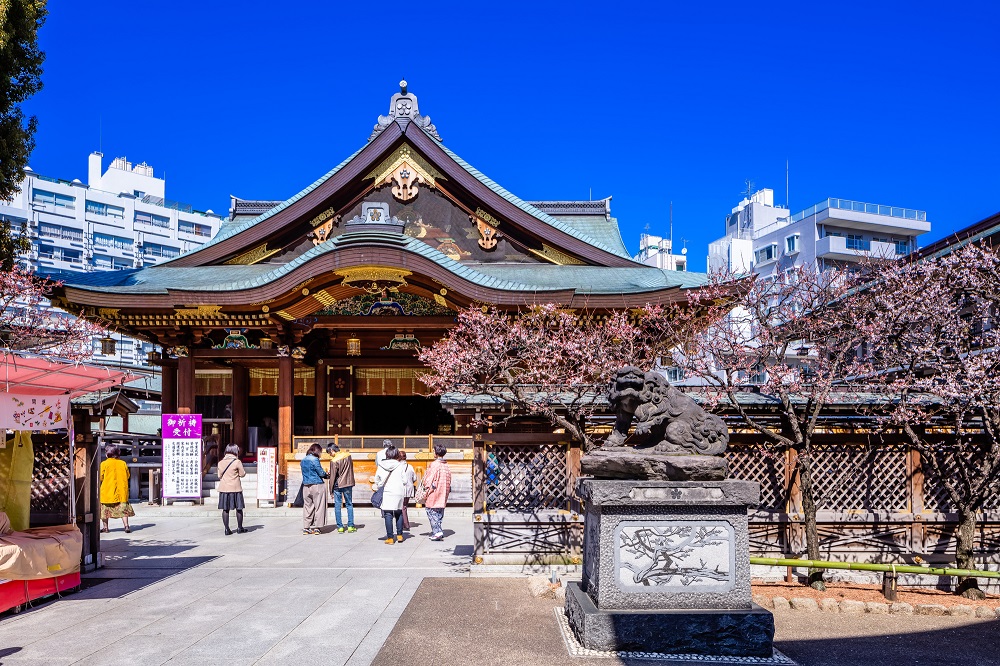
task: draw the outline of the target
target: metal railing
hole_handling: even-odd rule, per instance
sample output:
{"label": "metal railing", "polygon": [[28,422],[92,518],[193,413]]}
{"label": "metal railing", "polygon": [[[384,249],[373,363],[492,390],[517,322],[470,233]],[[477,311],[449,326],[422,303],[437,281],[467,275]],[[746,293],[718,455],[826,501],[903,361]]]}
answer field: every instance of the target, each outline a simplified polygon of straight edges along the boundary
{"label": "metal railing", "polygon": [[757,230],[753,234],[754,238],[759,238],[780,228],[830,209],[852,211],[923,222],[926,222],[926,211],[836,198],[829,198],[810,207],[792,215],[778,220]]}

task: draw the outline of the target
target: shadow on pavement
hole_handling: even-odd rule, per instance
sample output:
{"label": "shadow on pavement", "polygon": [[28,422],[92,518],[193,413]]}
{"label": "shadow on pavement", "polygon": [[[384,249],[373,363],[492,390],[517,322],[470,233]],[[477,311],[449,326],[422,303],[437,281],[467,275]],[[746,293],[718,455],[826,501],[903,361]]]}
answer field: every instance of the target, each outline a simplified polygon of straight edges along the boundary
{"label": "shadow on pavement", "polygon": [[[1000,631],[1000,621],[987,621],[967,619],[968,624],[957,624],[959,618],[906,617],[889,620],[882,616],[860,615],[858,621],[872,625],[865,630],[872,633],[862,636],[844,636],[842,622],[825,622],[825,634],[812,639],[783,640],[780,634],[785,633],[779,627],[775,642],[776,648],[804,666],[906,666],[951,666],[958,663],[964,666],[994,666],[1000,662],[995,643]],[[949,620],[951,625],[923,631],[894,632],[900,620],[907,620],[910,629],[921,623],[929,624],[937,620]],[[851,632],[856,634],[856,628],[851,626]]]}

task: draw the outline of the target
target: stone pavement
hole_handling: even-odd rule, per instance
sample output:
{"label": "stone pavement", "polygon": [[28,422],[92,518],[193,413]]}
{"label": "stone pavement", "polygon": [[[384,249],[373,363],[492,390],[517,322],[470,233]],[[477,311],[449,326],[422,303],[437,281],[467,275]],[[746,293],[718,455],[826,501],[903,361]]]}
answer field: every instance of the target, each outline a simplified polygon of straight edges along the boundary
{"label": "stone pavement", "polygon": [[401,544],[387,545],[377,538],[385,533],[382,521],[370,508],[357,511],[358,533],[302,536],[300,517],[253,518],[246,521],[251,533],[225,536],[219,518],[155,516],[155,511],[138,506],[132,534],[126,535],[119,528],[103,536],[106,567],[86,577],[86,590],[0,620],[0,665],[9,666],[24,664],[207,664],[368,664],[373,659],[424,576],[467,576],[472,550],[471,519],[445,516],[446,540],[430,542],[423,511],[411,510],[414,537]]}

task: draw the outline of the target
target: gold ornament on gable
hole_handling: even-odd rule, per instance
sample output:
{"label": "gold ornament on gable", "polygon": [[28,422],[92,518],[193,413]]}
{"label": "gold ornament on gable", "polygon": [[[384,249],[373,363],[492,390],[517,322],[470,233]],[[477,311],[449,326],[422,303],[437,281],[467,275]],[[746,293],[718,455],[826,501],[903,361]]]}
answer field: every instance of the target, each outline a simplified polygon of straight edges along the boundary
{"label": "gold ornament on gable", "polygon": [[391,192],[396,199],[402,202],[410,201],[418,195],[419,191],[418,184],[434,189],[436,178],[443,178],[441,174],[411,149],[408,145],[404,144],[386,159],[375,169],[366,176],[366,180],[374,177],[376,188],[386,185],[392,185]]}

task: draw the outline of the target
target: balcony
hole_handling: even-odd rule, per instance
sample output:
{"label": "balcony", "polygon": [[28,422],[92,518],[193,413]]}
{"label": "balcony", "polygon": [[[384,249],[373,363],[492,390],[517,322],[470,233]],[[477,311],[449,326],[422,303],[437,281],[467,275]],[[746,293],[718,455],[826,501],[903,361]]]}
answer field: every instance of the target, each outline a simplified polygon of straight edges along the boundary
{"label": "balcony", "polygon": [[897,251],[896,244],[877,241],[871,241],[865,240],[859,241],[837,236],[827,236],[816,242],[816,258],[849,261],[856,261],[862,257],[894,258],[901,256]]}
{"label": "balcony", "polygon": [[898,234],[913,236],[930,231],[930,224],[927,220],[926,211],[834,198],[830,198],[791,216],[754,231],[754,239],[759,238],[780,228],[807,218],[816,223],[824,223],[832,226],[880,232],[894,232]]}

